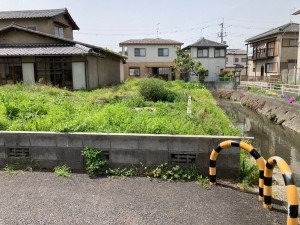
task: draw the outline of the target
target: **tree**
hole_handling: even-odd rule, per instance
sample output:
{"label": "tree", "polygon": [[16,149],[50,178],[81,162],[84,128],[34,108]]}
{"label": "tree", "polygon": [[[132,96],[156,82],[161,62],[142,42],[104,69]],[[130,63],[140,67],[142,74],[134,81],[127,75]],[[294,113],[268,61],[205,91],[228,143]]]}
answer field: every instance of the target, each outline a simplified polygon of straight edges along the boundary
{"label": "tree", "polygon": [[205,78],[205,74],[206,70],[205,69],[202,65],[200,61],[194,61],[190,56],[189,52],[178,47],[176,51],[177,57],[178,58],[174,59],[174,67],[175,71],[180,73],[181,74],[189,74],[191,73],[196,75],[197,76],[198,76],[200,84],[201,83],[203,83]]}

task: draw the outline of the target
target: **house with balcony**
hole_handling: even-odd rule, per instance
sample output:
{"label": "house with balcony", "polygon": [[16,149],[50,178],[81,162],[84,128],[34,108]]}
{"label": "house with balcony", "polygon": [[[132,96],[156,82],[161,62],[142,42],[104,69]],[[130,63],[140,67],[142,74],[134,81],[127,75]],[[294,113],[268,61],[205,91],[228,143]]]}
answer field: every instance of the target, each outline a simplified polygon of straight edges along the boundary
{"label": "house with balcony", "polygon": [[295,23],[289,23],[279,27],[269,30],[263,33],[257,35],[246,40],[248,48],[252,49],[252,55],[249,59],[248,68],[248,80],[262,80],[266,81],[279,80],[281,79],[281,75],[286,71],[296,68],[297,64],[298,38],[299,28],[299,24]]}
{"label": "house with balcony", "polygon": [[146,39],[132,39],[119,43],[119,46],[122,47],[122,54],[127,56],[126,64],[124,64],[124,76],[125,80],[131,77],[153,77],[160,78],[166,80],[172,80],[179,79],[180,75],[174,73],[173,68],[173,61],[177,56],[176,51],[177,47],[181,47],[183,43],[176,41],[168,39],[154,38],[148,38]]}
{"label": "house with balcony", "polygon": [[246,50],[238,49],[227,49],[226,56],[226,71],[229,71],[235,74],[235,73],[239,73],[242,75],[246,73],[247,59],[247,52]]}
{"label": "house with balcony", "polygon": [[[206,81],[214,81],[218,78],[220,73],[225,70],[226,66],[226,50],[228,46],[225,44],[216,42],[203,38],[192,44],[185,47],[184,49],[189,51],[190,53],[191,58],[196,61],[200,61],[205,68],[206,69],[205,80]],[[198,80],[196,77],[191,74],[189,79],[192,80]]]}
{"label": "house with balcony", "polygon": [[38,82],[49,85],[53,85],[61,87],[66,87],[72,90],[91,88],[115,84],[119,84],[122,76],[124,57],[119,54],[103,48],[73,40],[73,31],[79,28],[69,13],[67,9],[52,9],[50,10],[4,11],[0,12],[0,85],[11,84],[21,82],[32,84]]}

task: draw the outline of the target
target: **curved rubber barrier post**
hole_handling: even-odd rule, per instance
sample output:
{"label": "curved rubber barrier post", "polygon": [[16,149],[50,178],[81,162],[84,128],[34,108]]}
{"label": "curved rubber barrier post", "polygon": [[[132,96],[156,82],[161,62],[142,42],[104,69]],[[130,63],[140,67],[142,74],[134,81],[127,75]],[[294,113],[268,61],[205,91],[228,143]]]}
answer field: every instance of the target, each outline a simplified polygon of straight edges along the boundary
{"label": "curved rubber barrier post", "polygon": [[234,147],[238,147],[241,148],[251,154],[255,159],[260,172],[259,179],[259,200],[263,200],[263,195],[264,179],[265,159],[257,152],[253,146],[247,143],[242,141],[240,142],[229,140],[222,142],[218,145],[218,147],[212,150],[210,157],[209,172],[210,184],[216,184],[216,161],[219,154],[224,148]]}
{"label": "curved rubber barrier post", "polygon": [[264,205],[263,203],[264,208],[271,209],[272,207],[271,200],[272,202],[272,182],[273,168],[277,165],[283,177],[286,188],[287,197],[288,205],[288,210],[287,225],[298,225],[298,208],[299,202],[298,197],[297,188],[294,182],[291,170],[287,163],[281,158],[277,156],[274,156],[269,158],[266,164],[266,166],[264,174]]}

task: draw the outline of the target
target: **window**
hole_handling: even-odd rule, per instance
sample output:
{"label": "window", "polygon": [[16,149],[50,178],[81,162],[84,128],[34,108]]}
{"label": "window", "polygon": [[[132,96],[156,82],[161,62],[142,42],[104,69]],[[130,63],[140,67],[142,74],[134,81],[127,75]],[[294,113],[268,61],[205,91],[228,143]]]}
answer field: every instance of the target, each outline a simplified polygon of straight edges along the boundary
{"label": "window", "polygon": [[66,87],[70,89],[74,88],[73,87],[72,70],[72,66],[71,57],[37,57],[35,67],[36,65],[36,81],[38,81],[48,85],[52,85],[62,87]]}
{"label": "window", "polygon": [[209,75],[209,71],[207,69],[204,73],[205,76],[208,76]]}
{"label": "window", "polygon": [[135,48],[134,51],[134,56],[136,56],[145,57],[146,55],[146,49],[144,48]]}
{"label": "window", "polygon": [[158,56],[169,56],[169,49],[167,48],[158,48]]}
{"label": "window", "polygon": [[275,42],[270,42],[268,43],[267,44],[267,56],[269,57],[272,56],[270,57],[274,56],[274,50]]}
{"label": "window", "polygon": [[228,62],[228,58],[226,56],[226,64]]}
{"label": "window", "polygon": [[197,51],[197,57],[200,58],[208,57],[208,48],[198,48]]}
{"label": "window", "polygon": [[289,42],[289,46],[292,47],[297,47],[298,45],[298,40],[296,39],[290,39]]}
{"label": "window", "polygon": [[274,72],[274,68],[273,63],[267,63],[266,66],[266,70],[267,74],[269,72]]}
{"label": "window", "polygon": [[225,57],[225,49],[221,48],[223,49],[219,48],[215,48],[215,57]]}
{"label": "window", "polygon": [[59,26],[55,26],[55,36],[63,38],[64,36],[64,28]]}
{"label": "window", "polygon": [[298,45],[298,39],[283,39],[282,42],[282,46],[285,47],[297,47]]}
{"label": "window", "polygon": [[37,30],[37,26],[35,25],[30,25],[28,26],[27,27],[27,28],[35,31]]}
{"label": "window", "polygon": [[235,58],[235,62],[239,62],[239,58]]}
{"label": "window", "polygon": [[241,58],[241,62],[247,62],[247,58]]}
{"label": "window", "polygon": [[23,81],[22,66],[21,62],[21,58],[0,58],[0,84],[12,84]]}
{"label": "window", "polygon": [[132,76],[140,76],[140,68],[129,68],[129,75]]}

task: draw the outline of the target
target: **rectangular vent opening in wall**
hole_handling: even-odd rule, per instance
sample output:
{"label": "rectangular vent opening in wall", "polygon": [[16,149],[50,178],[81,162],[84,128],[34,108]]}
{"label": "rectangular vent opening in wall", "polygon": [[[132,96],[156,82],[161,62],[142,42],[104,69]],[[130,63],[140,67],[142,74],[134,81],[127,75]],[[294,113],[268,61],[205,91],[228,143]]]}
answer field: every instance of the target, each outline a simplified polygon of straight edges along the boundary
{"label": "rectangular vent opening in wall", "polygon": [[29,157],[29,148],[8,148],[8,157],[11,158],[24,158]]}
{"label": "rectangular vent opening in wall", "polygon": [[171,154],[171,163],[186,164],[192,164],[196,163],[196,154]]}

